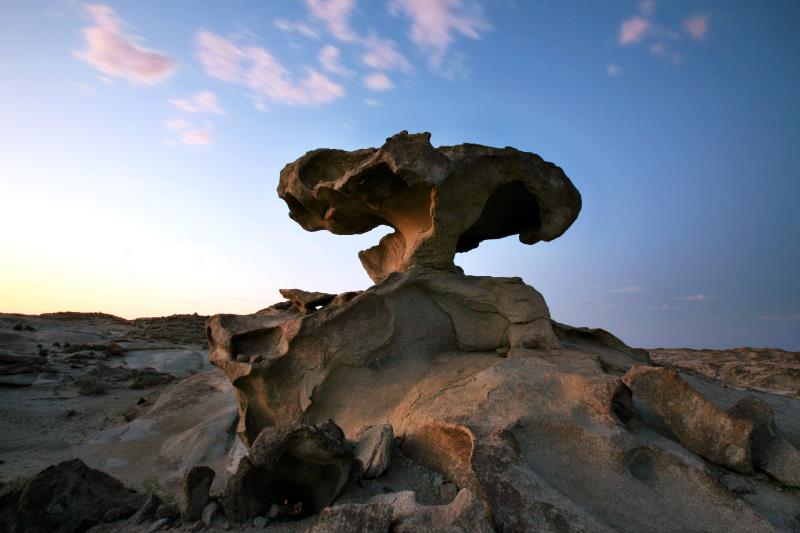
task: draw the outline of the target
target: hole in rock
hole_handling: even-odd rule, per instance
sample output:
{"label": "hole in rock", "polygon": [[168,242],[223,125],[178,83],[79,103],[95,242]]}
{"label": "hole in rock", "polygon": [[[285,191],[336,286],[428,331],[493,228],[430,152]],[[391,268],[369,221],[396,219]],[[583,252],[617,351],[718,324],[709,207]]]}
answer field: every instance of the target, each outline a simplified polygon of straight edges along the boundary
{"label": "hole in rock", "polygon": [[235,359],[242,355],[247,356],[260,355],[267,357],[277,353],[278,347],[282,334],[280,328],[270,328],[266,329],[261,329],[234,336],[231,342],[231,354]]}
{"label": "hole in rock", "polygon": [[500,186],[489,196],[478,220],[459,237],[456,252],[464,252],[474,249],[484,240],[497,239],[512,235],[539,230],[541,226],[539,206],[536,198],[525,186],[522,181],[514,181]]}

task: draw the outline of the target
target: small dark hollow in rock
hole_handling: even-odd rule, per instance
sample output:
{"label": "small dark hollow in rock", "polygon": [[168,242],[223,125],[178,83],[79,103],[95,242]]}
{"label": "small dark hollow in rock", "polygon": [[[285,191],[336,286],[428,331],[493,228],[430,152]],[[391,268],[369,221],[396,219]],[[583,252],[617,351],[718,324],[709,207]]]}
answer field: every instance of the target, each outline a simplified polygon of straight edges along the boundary
{"label": "small dark hollow in rock", "polygon": [[476,248],[483,240],[496,239],[516,234],[536,232],[541,226],[539,207],[536,197],[527,189],[522,181],[514,181],[498,187],[489,197],[478,220],[459,237],[456,252],[465,252]]}

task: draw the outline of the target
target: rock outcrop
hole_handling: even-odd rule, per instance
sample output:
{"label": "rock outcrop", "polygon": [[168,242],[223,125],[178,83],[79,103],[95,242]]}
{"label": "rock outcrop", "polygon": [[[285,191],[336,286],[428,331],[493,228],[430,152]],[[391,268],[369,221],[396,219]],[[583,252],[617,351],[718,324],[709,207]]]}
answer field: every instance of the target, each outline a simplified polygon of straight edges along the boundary
{"label": "rock outcrop", "polygon": [[[452,263],[455,253],[473,249],[482,241],[516,234],[524,244],[557,238],[573,223],[580,209],[581,197],[561,169],[527,152],[474,145],[432,148],[429,134],[399,133],[378,150],[314,150],[282,169],[278,193],[289,206],[291,217],[309,231],[324,229],[340,234],[363,233],[381,224],[395,228],[378,246],[360,253],[361,262],[376,284],[364,291],[336,295],[292,289],[280,291],[287,299],[251,315],[216,315],[206,323],[212,363],[222,369],[235,387],[239,410],[238,436],[250,450],[222,500],[228,516],[236,519],[266,512],[268,489],[249,493],[244,479],[272,479],[280,494],[289,490],[316,514],[310,531],[610,531],[665,531],[688,530],[775,531],[800,527],[795,461],[800,432],[789,413],[800,413],[800,406],[780,404],[780,420],[763,406],[731,399],[736,392],[654,365],[647,351],[633,349],[606,331],[553,323],[543,297],[519,278],[468,277]],[[420,492],[400,488],[396,480],[411,471],[402,460],[442,477],[435,497],[423,494],[425,483],[406,483]],[[384,476],[388,494],[375,494],[372,478]],[[312,485],[325,494],[308,497]],[[776,428],[788,423],[787,439]],[[251,505],[246,512],[235,511],[236,506]]]}
{"label": "rock outcrop", "polygon": [[580,194],[560,168],[534,154],[510,148],[496,148],[472,144],[434,148],[430,143],[430,133],[410,134],[404,131],[387,139],[383,147],[351,151],[320,149],[309,152],[282,170],[278,192],[290,208],[290,216],[308,231],[324,229],[337,234],[360,234],[383,224],[396,230],[382,239],[380,244],[359,254],[363,266],[374,281],[381,281],[393,272],[402,272],[415,265],[453,270],[454,255],[477,247],[484,240],[516,235],[526,244],[552,240],[561,235],[577,217],[581,207]]}

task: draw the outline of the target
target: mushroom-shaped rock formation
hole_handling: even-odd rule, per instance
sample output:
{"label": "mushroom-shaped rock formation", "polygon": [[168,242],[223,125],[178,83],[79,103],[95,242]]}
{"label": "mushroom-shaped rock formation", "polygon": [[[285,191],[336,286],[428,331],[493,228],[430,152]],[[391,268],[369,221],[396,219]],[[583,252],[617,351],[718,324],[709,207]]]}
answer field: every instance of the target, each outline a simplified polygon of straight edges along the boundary
{"label": "mushroom-shaped rock formation", "polygon": [[434,148],[430,143],[430,133],[409,134],[404,131],[389,138],[382,147],[350,151],[324,149],[312,150],[281,170],[278,194],[289,206],[291,218],[310,231],[325,229],[337,234],[360,234],[382,225],[391,226],[395,231],[381,239],[381,244],[359,253],[361,262],[373,281],[378,282],[393,272],[401,272],[416,264],[446,270],[453,269],[454,253],[474,250],[482,241],[518,234],[520,241],[526,244],[553,240],[565,232],[577,217],[581,207],[581,195],[560,168],[536,155],[509,147],[497,148],[471,144]]}
{"label": "mushroom-shaped rock formation", "polygon": [[[216,315],[205,324],[213,362],[234,384],[239,411],[237,434],[249,452],[229,482],[220,504],[230,520],[251,519],[280,502],[286,519],[318,514],[311,531],[541,531],[794,531],[800,523],[800,460],[800,406],[783,397],[759,393],[759,400],[740,401],[745,392],[655,366],[647,351],[634,349],[604,330],[573,327],[553,322],[543,296],[519,278],[467,276],[453,265],[454,253],[476,247],[482,240],[517,234],[527,243],[556,238],[573,222],[580,208],[580,196],[559,168],[523,151],[468,145],[433,149],[426,134],[400,133],[380,148],[355,151],[316,150],[283,170],[279,193],[291,207],[291,216],[308,230],[327,229],[335,233],[359,233],[385,223],[397,230],[360,257],[376,284],[363,291],[334,295],[291,288],[280,291],[286,299],[251,315]],[[422,474],[428,471],[448,480],[440,490]],[[459,494],[444,498],[446,484]]]}

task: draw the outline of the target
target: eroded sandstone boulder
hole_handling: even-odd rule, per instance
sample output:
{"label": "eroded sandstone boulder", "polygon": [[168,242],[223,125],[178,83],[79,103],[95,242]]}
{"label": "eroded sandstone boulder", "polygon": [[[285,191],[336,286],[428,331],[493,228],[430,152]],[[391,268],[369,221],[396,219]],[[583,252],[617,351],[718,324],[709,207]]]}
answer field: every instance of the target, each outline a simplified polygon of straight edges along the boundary
{"label": "eroded sandstone boulder", "polygon": [[209,320],[207,327],[212,363],[223,370],[236,388],[240,412],[238,434],[248,446],[265,427],[296,423],[306,417],[318,421],[332,418],[347,431],[355,431],[387,416],[414,385],[424,377],[438,354],[457,351],[495,353],[502,346],[513,355],[517,350],[554,348],[558,345],[544,300],[538,292],[518,278],[498,278],[466,276],[458,273],[417,267],[395,275],[342,303],[332,302],[313,313],[301,313],[293,306],[287,309],[267,308],[254,315],[218,315]]}
{"label": "eroded sandstone boulder", "polygon": [[[789,489],[789,477],[753,475],[753,442],[760,426],[743,414],[726,413],[703,395],[728,397],[733,391],[711,385],[701,394],[670,369],[637,366],[652,363],[647,351],[634,349],[604,330],[573,327],[553,322],[541,294],[518,278],[468,277],[452,264],[455,253],[476,247],[482,240],[518,234],[524,244],[555,238],[568,228],[580,210],[580,196],[559,168],[525,152],[472,145],[432,148],[427,134],[409,135],[403,131],[380,148],[353,151],[314,150],[283,169],[278,192],[289,206],[292,218],[311,231],[326,229],[338,234],[361,233],[383,224],[396,230],[359,257],[376,284],[365,291],[335,295],[291,289],[281,292],[287,299],[251,315],[217,315],[206,323],[212,361],[234,384],[239,410],[238,436],[249,450],[221,500],[229,519],[247,519],[273,508],[284,520],[305,516],[292,510],[297,501],[316,515],[305,518],[316,531],[427,531],[781,531],[799,527],[800,497]],[[800,408],[778,403],[784,424]],[[434,484],[434,472],[441,482],[434,502],[424,488]],[[378,427],[391,427],[398,438],[391,457],[391,439]],[[290,507],[282,511],[272,502],[277,496]],[[359,430],[372,426],[369,436]]]}
{"label": "eroded sandstone boulder", "polygon": [[698,392],[682,379],[676,370],[660,367],[636,366],[627,372],[622,381],[644,404],[661,417],[685,446],[712,461],[743,473],[752,473],[752,439],[754,426],[752,421],[732,416],[701,396]]}
{"label": "eroded sandstone boulder", "polygon": [[574,222],[581,208],[581,195],[560,168],[534,154],[508,147],[496,148],[473,144],[433,148],[429,133],[411,134],[403,131],[387,139],[383,147],[351,151],[320,149],[309,152],[281,170],[278,194],[288,204],[291,218],[310,231],[325,229],[337,234],[364,233],[380,225],[391,226],[395,231],[381,239],[380,244],[359,254],[363,266],[374,281],[380,281],[393,272],[403,272],[415,264],[444,269],[453,269],[454,253],[471,250],[485,240],[517,235],[522,243],[529,244],[556,239]]}

